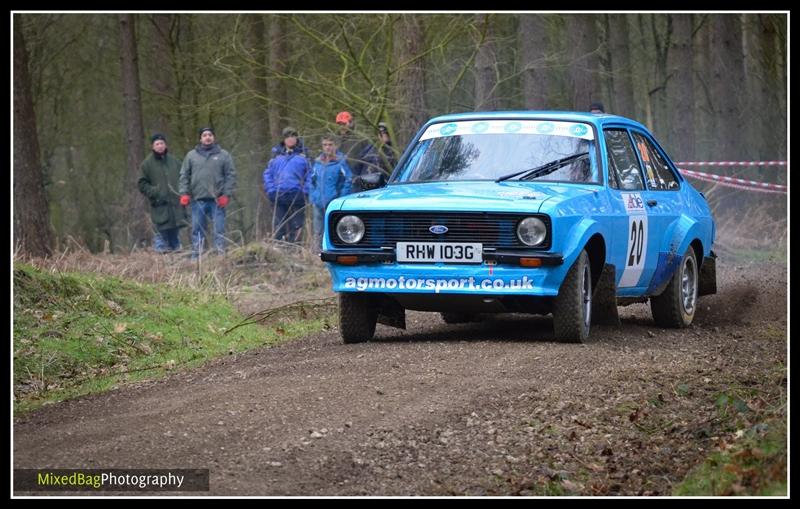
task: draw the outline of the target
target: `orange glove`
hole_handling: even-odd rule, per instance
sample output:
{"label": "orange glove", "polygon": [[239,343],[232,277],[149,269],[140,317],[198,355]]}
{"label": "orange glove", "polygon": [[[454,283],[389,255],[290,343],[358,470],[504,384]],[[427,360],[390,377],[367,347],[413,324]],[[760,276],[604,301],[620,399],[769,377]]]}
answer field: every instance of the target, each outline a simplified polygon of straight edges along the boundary
{"label": "orange glove", "polygon": [[188,206],[190,201],[190,195],[186,194],[185,194],[180,197],[180,204],[185,207],[186,206]]}
{"label": "orange glove", "polygon": [[222,195],[217,198],[217,205],[222,208],[226,207],[229,201],[229,199],[226,195]]}

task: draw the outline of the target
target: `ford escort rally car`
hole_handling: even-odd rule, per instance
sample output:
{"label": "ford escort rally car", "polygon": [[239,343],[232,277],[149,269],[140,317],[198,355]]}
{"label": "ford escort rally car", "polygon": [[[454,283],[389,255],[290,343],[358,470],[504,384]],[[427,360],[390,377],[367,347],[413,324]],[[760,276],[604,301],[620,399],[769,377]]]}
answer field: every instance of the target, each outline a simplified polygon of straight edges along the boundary
{"label": "ford escort rally car", "polygon": [[321,259],[327,263],[340,303],[339,330],[345,343],[362,342],[373,338],[377,322],[405,329],[405,309],[439,312],[446,323],[470,322],[483,313],[509,312],[552,314],[555,340],[570,342],[585,342],[593,324],[619,324],[617,305],[649,301],[653,317],[658,326],[678,328],[690,325],[696,312],[699,296],[716,292],[715,224],[706,199],[686,181],[646,126],[627,118],[605,114],[533,111],[529,112],[474,112],[437,117],[428,121],[415,136],[384,187],[335,199],[326,210]]}

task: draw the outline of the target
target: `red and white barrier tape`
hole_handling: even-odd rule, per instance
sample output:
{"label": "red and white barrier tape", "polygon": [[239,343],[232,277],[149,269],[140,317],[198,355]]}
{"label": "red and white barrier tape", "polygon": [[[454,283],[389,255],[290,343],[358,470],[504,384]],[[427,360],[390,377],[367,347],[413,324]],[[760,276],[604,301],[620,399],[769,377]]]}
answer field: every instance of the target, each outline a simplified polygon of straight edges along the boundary
{"label": "red and white barrier tape", "polygon": [[760,182],[731,177],[715,175],[691,170],[687,170],[679,168],[679,171],[683,174],[700,180],[717,183],[725,186],[754,191],[778,193],[787,193],[787,186]]}
{"label": "red and white barrier tape", "polygon": [[705,162],[676,162],[675,166],[786,166],[788,161],[707,161]]}

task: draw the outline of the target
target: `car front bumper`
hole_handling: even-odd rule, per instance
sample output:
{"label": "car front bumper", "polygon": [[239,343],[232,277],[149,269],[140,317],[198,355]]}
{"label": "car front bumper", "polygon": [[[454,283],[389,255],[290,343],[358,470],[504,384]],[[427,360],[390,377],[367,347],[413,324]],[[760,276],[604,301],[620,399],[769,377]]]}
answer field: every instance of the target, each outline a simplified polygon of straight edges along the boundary
{"label": "car front bumper", "polygon": [[[328,265],[332,278],[334,292],[419,293],[428,294],[521,295],[545,296],[550,297],[557,294],[568,268],[564,266],[562,255],[549,253],[513,252],[500,252],[484,253],[484,262],[479,264],[409,263],[396,263],[394,251],[323,251],[320,256]],[[522,259],[537,260],[538,266],[520,266]]]}

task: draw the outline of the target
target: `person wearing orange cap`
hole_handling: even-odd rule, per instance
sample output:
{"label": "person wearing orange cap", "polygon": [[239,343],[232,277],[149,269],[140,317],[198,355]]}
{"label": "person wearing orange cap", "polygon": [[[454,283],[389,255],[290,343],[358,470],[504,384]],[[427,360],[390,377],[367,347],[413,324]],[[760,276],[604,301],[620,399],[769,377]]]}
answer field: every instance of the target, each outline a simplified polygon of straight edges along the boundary
{"label": "person wearing orange cap", "polygon": [[361,176],[375,171],[381,171],[377,154],[373,145],[365,138],[356,134],[355,129],[355,121],[353,115],[347,111],[340,111],[336,117],[336,122],[339,126],[340,144],[339,150],[346,155],[348,164],[352,172],[352,180],[351,193],[359,192],[363,190],[361,180]]}

